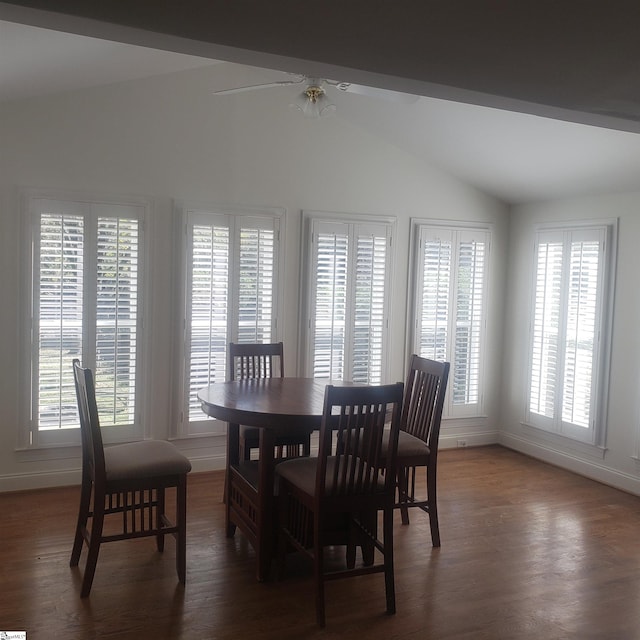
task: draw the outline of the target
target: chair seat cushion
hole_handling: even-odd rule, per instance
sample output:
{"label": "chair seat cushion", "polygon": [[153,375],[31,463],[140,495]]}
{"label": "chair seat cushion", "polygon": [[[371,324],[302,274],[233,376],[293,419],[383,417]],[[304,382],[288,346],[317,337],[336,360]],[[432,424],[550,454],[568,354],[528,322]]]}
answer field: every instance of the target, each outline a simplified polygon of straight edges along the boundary
{"label": "chair seat cushion", "polygon": [[191,464],[188,459],[177,450],[175,446],[166,441],[158,440],[150,440],[105,447],[104,451],[107,482],[129,479],[138,479],[170,475],[179,475],[187,473],[191,470]]}
{"label": "chair seat cushion", "polygon": [[[422,440],[404,431],[400,430],[399,432],[397,458],[400,459],[405,458],[428,457],[430,453],[430,450],[427,444]],[[383,445],[385,452],[388,446],[389,431],[387,430],[384,435]]]}
{"label": "chair seat cushion", "polygon": [[[315,489],[318,459],[317,457],[303,457],[287,460],[277,465],[276,470],[276,474],[287,480],[309,496],[314,495]],[[334,488],[333,476],[337,458],[331,455],[327,460],[326,482],[325,487],[325,492],[328,496],[333,492]],[[381,492],[385,487],[384,478],[379,474],[377,481],[378,488]]]}

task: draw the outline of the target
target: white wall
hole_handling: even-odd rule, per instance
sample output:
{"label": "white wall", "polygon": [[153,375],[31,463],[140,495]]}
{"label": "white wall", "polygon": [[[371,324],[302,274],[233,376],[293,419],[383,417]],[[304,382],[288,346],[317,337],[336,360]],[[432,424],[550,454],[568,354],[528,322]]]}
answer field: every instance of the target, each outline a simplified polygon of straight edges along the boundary
{"label": "white wall", "polygon": [[[589,197],[517,207],[511,211],[509,244],[507,300],[505,321],[503,417],[501,423],[500,442],[506,445],[620,488],[640,494],[640,463],[638,459],[638,438],[640,422],[640,297],[638,293],[639,275],[640,211],[640,193]],[[542,432],[525,426],[521,423],[524,413],[528,339],[531,269],[533,262],[533,228],[537,222],[618,218],[619,226],[611,362],[610,388],[605,451],[600,455],[560,438],[549,438]]]}
{"label": "white wall", "polygon": [[[464,436],[470,444],[496,441],[497,429],[507,218],[507,207],[336,117],[312,122],[290,112],[280,90],[266,90],[218,98],[208,93],[207,68],[141,81],[0,106],[0,250],[2,313],[0,317],[0,490],[78,482],[79,451],[15,451],[19,414],[18,365],[29,357],[19,349],[19,267],[20,187],[33,187],[149,197],[155,202],[148,233],[151,251],[152,322],[150,326],[154,396],[157,400],[147,415],[157,436],[169,432],[171,362],[168,347],[172,337],[170,283],[174,269],[172,199],[254,206],[285,207],[285,313],[282,331],[288,363],[297,362],[300,213],[302,209],[392,215],[398,218],[393,294],[391,379],[404,378],[409,220],[413,217],[491,222],[494,230],[488,307],[490,319],[486,429],[481,434],[470,427],[452,429],[450,438]],[[214,439],[179,443],[199,469],[223,466],[223,442]],[[447,442],[446,424],[442,439]]]}

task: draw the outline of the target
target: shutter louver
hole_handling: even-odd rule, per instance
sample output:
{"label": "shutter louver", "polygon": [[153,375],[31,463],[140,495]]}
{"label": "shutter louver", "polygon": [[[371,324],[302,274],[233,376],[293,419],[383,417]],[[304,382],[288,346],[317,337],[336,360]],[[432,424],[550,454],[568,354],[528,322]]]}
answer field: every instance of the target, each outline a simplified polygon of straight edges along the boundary
{"label": "shutter louver", "polygon": [[577,226],[573,228],[540,231],[537,235],[536,252],[535,292],[531,339],[528,417],[533,425],[584,441],[593,441],[596,436],[596,418],[600,391],[598,379],[602,372],[600,360],[602,345],[600,333],[605,295],[604,288],[606,227]]}
{"label": "shutter louver", "polygon": [[102,425],[133,424],[135,415],[138,305],[138,220],[132,219],[99,217],[97,227],[96,353],[96,398]]}
{"label": "shutter louver", "polygon": [[344,379],[344,372],[346,349],[347,278],[349,238],[346,233],[342,234],[322,232],[317,234],[316,275],[315,318],[315,328],[313,350],[313,377],[340,380]]}
{"label": "shutter louver", "polygon": [[224,381],[226,377],[227,326],[229,267],[229,227],[197,224],[192,226],[192,254],[190,304],[189,387],[189,419],[194,420],[202,420],[202,413],[196,392],[214,382]]}
{"label": "shutter louver", "polygon": [[425,238],[423,243],[422,285],[419,324],[419,356],[443,362],[447,360],[447,348],[449,333],[449,304],[452,273],[452,243],[449,239],[433,238],[429,239]]}
{"label": "shutter louver", "polygon": [[598,289],[600,245],[597,241],[590,242],[571,242],[569,271],[568,294],[568,309],[566,326],[562,420],[588,429],[591,412],[592,380],[595,351],[596,324],[598,303]]}
{"label": "shutter louver", "polygon": [[356,275],[356,286],[354,320],[353,353],[353,381],[362,384],[380,384],[382,379],[385,295],[386,259],[386,240],[385,236],[363,235],[357,238]]}
{"label": "shutter louver", "polygon": [[38,278],[39,292],[37,326],[38,334],[38,387],[37,408],[38,429],[45,430],[78,426],[75,390],[71,362],[73,358],[82,358],[83,331],[84,245],[84,222],[81,216],[46,214],[40,216],[39,274]]}
{"label": "shutter louver", "polygon": [[456,296],[456,318],[455,341],[452,370],[452,401],[454,405],[475,404],[479,402],[480,390],[480,350],[482,327],[486,243],[473,240],[467,241],[462,240],[459,245]]}
{"label": "shutter louver", "polygon": [[238,342],[268,343],[272,341],[273,303],[273,290],[275,250],[274,230],[243,227],[240,232],[239,299]]}
{"label": "shutter louver", "polygon": [[530,393],[530,411],[550,418],[554,416],[557,379],[559,339],[561,316],[560,308],[561,304],[562,284],[563,242],[548,242],[539,244],[535,289],[535,301],[533,319],[533,342]]}
{"label": "shutter louver", "polygon": [[482,345],[484,337],[485,314],[484,303],[489,242],[489,233],[483,230],[424,225],[419,227],[419,249],[416,268],[416,332],[414,338],[415,352],[422,357],[452,363],[445,412],[446,417],[460,417],[479,414],[482,396]]}
{"label": "shutter louver", "polygon": [[208,433],[205,423],[213,421],[204,415],[197,397],[197,392],[215,382],[224,382],[227,378],[227,349],[230,341],[267,343],[274,340],[276,304],[277,266],[277,230],[279,222],[276,217],[189,210],[186,220],[188,251],[187,264],[185,364],[187,381],[183,390],[183,401],[188,407],[188,422],[194,424],[184,426],[188,433]]}

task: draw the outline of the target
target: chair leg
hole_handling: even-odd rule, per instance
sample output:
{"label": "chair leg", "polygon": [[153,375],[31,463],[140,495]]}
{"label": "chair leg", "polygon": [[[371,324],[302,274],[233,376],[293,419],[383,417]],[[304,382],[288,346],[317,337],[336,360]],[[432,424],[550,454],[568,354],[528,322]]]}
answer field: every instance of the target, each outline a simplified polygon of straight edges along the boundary
{"label": "chair leg", "polygon": [[186,581],[186,522],[187,500],[187,481],[186,474],[180,477],[176,490],[176,522],[178,530],[176,537],[176,567],[178,576],[180,583],[184,585]]}
{"label": "chair leg", "polygon": [[231,522],[231,501],[232,485],[229,468],[227,469],[225,480],[225,499],[224,497],[225,509],[226,537],[230,538],[234,537],[236,529],[236,525]]}
{"label": "chair leg", "polygon": [[427,468],[427,488],[428,510],[432,542],[432,547],[441,547],[439,528],[437,502],[437,493],[436,472],[435,468],[430,465]]}
{"label": "chair leg", "polygon": [[80,594],[81,598],[89,597],[95,572],[101,543],[104,520],[104,503],[105,499],[104,495],[94,496],[94,506],[88,552],[83,580]]}
{"label": "chair leg", "polygon": [[251,442],[249,442],[244,437],[240,436],[239,443],[239,460],[249,461],[251,458]]}
{"label": "chair leg", "polygon": [[393,505],[384,510],[383,515],[383,533],[384,563],[385,585],[387,612],[389,614],[395,614],[396,610],[394,574],[393,541]]}
{"label": "chair leg", "polygon": [[305,441],[303,445],[303,456],[308,458],[311,454],[311,434],[308,434]]}
{"label": "chair leg", "polygon": [[[164,488],[156,489],[156,498],[157,502],[156,511],[156,526],[158,530],[161,530],[163,523],[163,517],[165,513],[165,492]],[[164,552],[164,534],[160,533],[156,537],[156,545],[159,552]]]}
{"label": "chair leg", "polygon": [[[347,526],[347,539],[346,562],[347,569],[351,569],[355,568],[357,539],[355,522],[350,517]],[[365,552],[363,541],[362,549],[363,557]]]}
{"label": "chair leg", "polygon": [[318,626],[325,627],[325,604],[324,581],[324,559],[322,541],[318,524],[318,519],[316,514],[316,521],[314,525],[314,566],[315,588],[316,612],[316,617]]}
{"label": "chair leg", "polygon": [[409,470],[405,467],[399,467],[397,473],[398,495],[398,501],[400,505],[401,519],[403,525],[408,525],[409,523],[408,507],[409,493]]}
{"label": "chair leg", "polygon": [[91,496],[93,486],[90,478],[83,478],[81,492],[78,516],[72,552],[70,560],[70,566],[76,566],[78,565],[84,541],[84,533],[88,520],[90,508]]}
{"label": "chair leg", "polygon": [[282,480],[276,497],[277,536],[276,541],[276,577],[278,581],[284,577],[285,571],[287,547],[287,538],[284,532],[287,528],[287,520],[289,509],[289,493],[284,488]]}

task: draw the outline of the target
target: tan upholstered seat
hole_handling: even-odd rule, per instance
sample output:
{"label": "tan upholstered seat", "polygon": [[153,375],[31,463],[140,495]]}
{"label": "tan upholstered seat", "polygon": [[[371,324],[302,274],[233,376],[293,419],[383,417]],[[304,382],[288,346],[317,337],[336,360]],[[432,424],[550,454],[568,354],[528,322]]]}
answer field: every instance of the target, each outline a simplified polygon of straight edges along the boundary
{"label": "tan upholstered seat", "polygon": [[104,448],[106,483],[112,482],[188,473],[191,469],[191,464],[188,459],[178,452],[172,444],[166,441],[150,440],[110,446]]}
{"label": "tan upholstered seat", "polygon": [[[92,371],[81,367],[78,360],[74,360],[73,365],[82,441],[82,480],[80,504],[70,565],[77,567],[84,542],[89,547],[80,597],[87,597],[91,589],[101,543],[132,538],[155,536],[158,551],[164,550],[164,535],[171,534],[176,538],[176,565],[179,581],[184,584],[186,577],[186,479],[192,464],[169,442],[151,440],[103,447]],[[165,491],[172,488],[176,491],[176,508],[175,525],[165,514]],[[120,522],[120,533],[105,535],[103,529],[105,518],[110,516],[114,522]]]}

